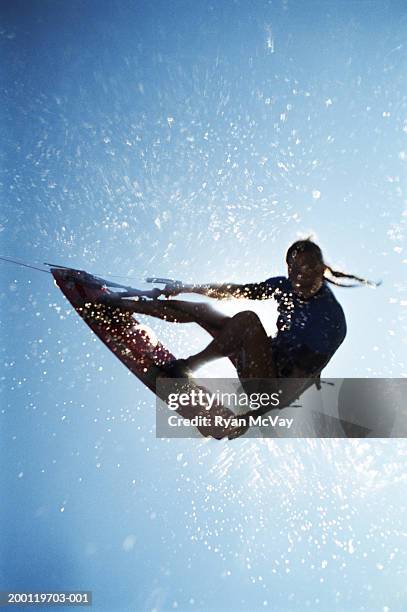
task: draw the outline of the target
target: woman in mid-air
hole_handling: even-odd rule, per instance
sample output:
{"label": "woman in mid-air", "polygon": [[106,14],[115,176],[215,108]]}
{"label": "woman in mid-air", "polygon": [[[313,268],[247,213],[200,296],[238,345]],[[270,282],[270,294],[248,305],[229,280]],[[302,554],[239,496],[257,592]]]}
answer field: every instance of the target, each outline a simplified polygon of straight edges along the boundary
{"label": "woman in mid-air", "polygon": [[[333,279],[341,277],[369,284],[369,281],[333,270],[324,261],[321,249],[310,239],[294,242],[286,252],[287,276],[270,278],[262,282],[245,284],[195,285],[186,288],[168,285],[162,290],[155,290],[155,300],[127,300],[117,294],[110,294],[103,301],[123,312],[141,313],[176,323],[196,323],[206,330],[213,338],[207,347],[197,354],[171,362],[166,368],[169,375],[180,378],[188,376],[196,369],[209,361],[224,357],[230,357],[234,363],[240,380],[280,378],[317,378],[343,341],[346,334],[346,320],[342,309],[326,282],[345,287]],[[259,300],[274,298],[278,304],[277,335],[272,338],[268,336],[257,314],[247,309],[230,317],[218,312],[209,304],[177,300],[157,299],[159,295],[174,296],[186,292],[196,293],[214,298],[223,299],[232,297]]]}

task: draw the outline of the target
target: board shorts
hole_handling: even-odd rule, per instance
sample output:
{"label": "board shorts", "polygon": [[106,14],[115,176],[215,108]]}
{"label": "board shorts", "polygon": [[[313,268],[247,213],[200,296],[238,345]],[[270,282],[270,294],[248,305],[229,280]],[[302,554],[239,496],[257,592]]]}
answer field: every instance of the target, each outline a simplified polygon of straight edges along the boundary
{"label": "board shorts", "polygon": [[270,353],[276,367],[279,379],[292,376],[294,369],[298,368],[304,371],[306,377],[312,377],[321,372],[330,359],[330,356],[316,353],[306,346],[299,347],[294,350],[289,350],[274,338],[270,338]]}

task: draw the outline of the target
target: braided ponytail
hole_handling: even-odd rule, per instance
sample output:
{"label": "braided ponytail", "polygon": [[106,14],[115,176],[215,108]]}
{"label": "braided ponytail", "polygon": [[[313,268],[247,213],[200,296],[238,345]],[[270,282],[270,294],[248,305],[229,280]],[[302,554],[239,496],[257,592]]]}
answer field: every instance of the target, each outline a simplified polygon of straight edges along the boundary
{"label": "braided ponytail", "polygon": [[[329,266],[325,264],[326,266],[324,274],[324,277],[326,281],[337,286],[344,287],[356,287],[362,284],[373,287],[377,287],[381,285],[381,281],[377,282],[372,281],[353,275],[334,270]],[[326,276],[326,271],[336,278],[346,278],[358,281],[357,283],[349,284],[338,283],[331,279]]]}

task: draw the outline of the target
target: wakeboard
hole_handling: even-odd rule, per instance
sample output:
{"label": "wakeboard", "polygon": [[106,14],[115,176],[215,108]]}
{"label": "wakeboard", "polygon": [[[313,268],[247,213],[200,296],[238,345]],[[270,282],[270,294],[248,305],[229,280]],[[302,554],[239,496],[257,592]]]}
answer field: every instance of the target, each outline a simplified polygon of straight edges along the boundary
{"label": "wakeboard", "polygon": [[[111,293],[108,287],[109,283],[102,278],[91,275],[84,271],[60,266],[50,268],[56,284],[79,315],[94,333],[133,374],[147,387],[154,393],[159,395],[157,384],[158,378],[170,378],[164,366],[176,358],[164,345],[155,338],[153,332],[146,326],[139,323],[132,313],[120,311],[112,306],[97,301]],[[203,436],[221,439],[232,433],[224,427],[217,425],[201,425],[197,428]],[[187,406],[182,406],[177,411],[182,417],[190,419],[196,416],[206,416],[205,407]],[[234,412],[222,405],[214,405],[212,415],[219,415],[226,419],[236,416]],[[168,402],[168,397],[161,397],[163,401]],[[138,294],[142,298],[142,290]],[[194,385],[193,379],[189,384]]]}

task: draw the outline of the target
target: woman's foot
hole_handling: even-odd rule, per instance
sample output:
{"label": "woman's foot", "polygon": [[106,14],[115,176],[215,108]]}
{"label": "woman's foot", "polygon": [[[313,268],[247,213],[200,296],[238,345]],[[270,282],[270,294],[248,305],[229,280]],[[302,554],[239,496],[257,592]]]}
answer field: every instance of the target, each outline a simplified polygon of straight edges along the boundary
{"label": "woman's foot", "polygon": [[104,293],[101,295],[99,295],[95,298],[91,299],[87,298],[85,306],[90,307],[98,307],[102,306],[109,307],[119,307],[121,301],[117,298],[117,294]]}
{"label": "woman's foot", "polygon": [[118,306],[120,302],[121,298],[116,294],[108,293],[104,293],[98,297],[96,303],[97,303],[110,306]]}
{"label": "woman's foot", "polygon": [[174,378],[190,378],[192,375],[192,371],[190,367],[187,359],[176,359],[164,364],[161,368],[169,377]]}

